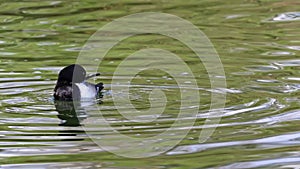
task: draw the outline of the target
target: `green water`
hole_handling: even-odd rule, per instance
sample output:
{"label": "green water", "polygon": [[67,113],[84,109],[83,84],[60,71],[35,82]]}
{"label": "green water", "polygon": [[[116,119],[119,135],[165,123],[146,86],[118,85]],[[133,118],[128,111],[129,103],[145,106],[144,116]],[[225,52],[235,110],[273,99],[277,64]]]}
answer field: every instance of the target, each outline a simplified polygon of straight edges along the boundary
{"label": "green water", "polygon": [[[299,123],[300,117],[299,95],[300,87],[300,30],[300,3],[296,0],[248,0],[156,1],[117,1],[101,2],[88,0],[85,1],[1,1],[0,6],[0,162],[0,168],[150,168],[294,168],[300,163],[300,141]],[[139,12],[162,12],[172,14],[187,20],[194,24],[206,34],[216,49],[223,64],[226,77],[227,88],[212,92],[206,70],[193,52],[176,40],[160,35],[140,35],[126,39],[112,49],[100,66],[101,77],[96,79],[97,82],[102,81],[105,85],[101,106],[105,117],[111,121],[113,126],[129,136],[146,138],[159,133],[171,126],[178,113],[180,101],[180,92],[174,80],[167,73],[157,70],[143,70],[130,84],[130,97],[134,106],[139,110],[148,109],[151,105],[148,99],[150,89],[162,87],[169,100],[162,119],[152,123],[139,123],[129,122],[115,111],[111,91],[112,77],[117,66],[127,55],[144,48],[160,48],[173,52],[185,60],[193,71],[201,75],[196,78],[199,88],[201,103],[195,123],[186,137],[172,149],[154,157],[135,159],[121,157],[105,151],[91,140],[80,125],[86,117],[74,117],[74,114],[64,114],[57,111],[52,96],[57,77],[58,71],[64,67],[75,62],[81,49],[91,35],[100,28],[115,19]],[[211,103],[211,92],[227,93],[226,103],[219,126],[205,143],[199,143],[199,135]],[[292,16],[284,15],[288,12],[297,12]],[[114,134],[102,132],[103,137]],[[121,90],[117,96],[123,97]],[[129,77],[118,77],[125,80]]]}

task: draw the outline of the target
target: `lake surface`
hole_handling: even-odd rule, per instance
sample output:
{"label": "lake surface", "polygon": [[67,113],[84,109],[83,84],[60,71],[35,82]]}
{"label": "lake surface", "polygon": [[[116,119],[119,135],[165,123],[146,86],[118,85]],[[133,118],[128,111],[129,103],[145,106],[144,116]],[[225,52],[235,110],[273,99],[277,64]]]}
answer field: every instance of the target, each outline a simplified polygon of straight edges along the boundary
{"label": "lake surface", "polygon": [[[300,2],[296,0],[275,1],[263,0],[250,0],[238,1],[234,0],[170,1],[118,1],[102,2],[88,0],[83,2],[67,1],[2,1],[0,5],[0,121],[0,168],[151,168],[276,168],[297,168],[300,164],[300,39]],[[101,77],[95,79],[96,83],[102,81],[105,85],[101,104],[97,104],[101,109],[104,117],[119,131],[132,137],[147,138],[160,133],[171,127],[177,117],[181,102],[188,101],[199,106],[193,126],[189,126],[189,131],[182,141],[166,152],[152,157],[136,159],[122,157],[106,151],[95,143],[84,131],[83,124],[89,115],[59,110],[52,96],[58,73],[63,67],[74,63],[87,40],[101,27],[115,19],[139,12],[162,12],[172,14],[189,21],[203,31],[213,44],[224,66],[227,87],[216,90],[211,89],[209,77],[204,66],[190,49],[174,39],[159,35],[139,35],[124,40],[112,49],[100,66]],[[174,79],[163,71],[153,69],[141,71],[129,84],[130,89],[129,98],[137,110],[147,110],[151,106],[149,98],[151,89],[159,89],[164,92],[168,101],[161,118],[153,122],[137,123],[128,120],[118,113],[118,109],[134,112],[125,105],[114,106],[111,87],[119,85],[112,82],[116,67],[130,54],[143,48],[161,48],[172,52],[181,57],[198,76],[195,78],[199,87],[192,90],[200,94],[200,104],[196,100],[180,99],[180,91]],[[212,102],[210,97],[213,92],[227,94],[226,103],[223,112],[216,117],[222,119],[215,131],[205,142],[199,143],[199,137]],[[112,144],[116,135],[101,128],[98,134],[106,138],[111,137]],[[125,95],[121,89],[116,96],[121,98]],[[151,99],[161,101],[159,93]],[[117,78],[127,80],[128,76],[124,75]],[[184,81],[186,72],[181,72]],[[142,118],[153,118],[151,114]],[[70,106],[62,103],[63,108]],[[175,128],[174,133],[178,132]]]}

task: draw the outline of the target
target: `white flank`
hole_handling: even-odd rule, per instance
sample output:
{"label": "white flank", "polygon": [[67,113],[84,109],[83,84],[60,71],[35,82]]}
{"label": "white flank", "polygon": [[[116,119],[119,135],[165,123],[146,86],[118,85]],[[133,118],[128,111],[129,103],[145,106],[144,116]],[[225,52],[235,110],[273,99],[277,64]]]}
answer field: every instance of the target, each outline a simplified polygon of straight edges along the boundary
{"label": "white flank", "polygon": [[95,98],[96,94],[96,91],[94,87],[88,84],[84,83],[76,83],[76,86],[79,88],[80,92],[81,98]]}

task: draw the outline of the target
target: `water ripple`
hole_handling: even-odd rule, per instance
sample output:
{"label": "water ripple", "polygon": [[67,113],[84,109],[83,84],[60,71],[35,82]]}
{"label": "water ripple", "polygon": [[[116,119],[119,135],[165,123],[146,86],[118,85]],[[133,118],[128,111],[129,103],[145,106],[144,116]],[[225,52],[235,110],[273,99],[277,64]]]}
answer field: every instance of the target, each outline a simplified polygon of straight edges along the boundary
{"label": "water ripple", "polygon": [[33,163],[21,164],[17,164],[1,165],[1,168],[4,169],[31,169],[35,168],[38,169],[42,168],[61,169],[65,168],[72,169],[84,169],[97,168],[101,168],[102,166],[102,164],[101,163],[85,162],[56,162],[54,163],[41,163],[37,164]]}
{"label": "water ripple", "polygon": [[[297,133],[293,133],[285,134],[278,136],[273,136],[260,139],[250,140],[237,141],[225,142],[214,143],[200,144],[191,145],[181,146],[176,147],[175,149],[167,153],[167,155],[172,155],[185,154],[194,153],[210,149],[214,149],[224,147],[228,147],[246,145],[261,145],[259,144],[273,145],[271,148],[287,147],[292,145],[296,145],[300,143],[300,134],[298,131]],[[256,148],[260,148],[262,147],[258,147]],[[264,148],[267,149],[269,148]]]}
{"label": "water ripple", "polygon": [[270,21],[276,22],[291,21],[295,21],[300,20],[300,12],[285,12],[287,13],[282,13],[277,15],[269,20]]}
{"label": "water ripple", "polygon": [[[270,159],[260,160],[245,162],[236,163],[225,166],[221,166],[217,168],[220,169],[233,169],[231,168],[239,169],[258,168],[270,166],[282,168],[299,168],[300,158],[300,157],[286,156],[284,156],[283,155],[279,153],[278,156],[282,156],[283,157]],[[293,165],[294,164],[296,165]]]}

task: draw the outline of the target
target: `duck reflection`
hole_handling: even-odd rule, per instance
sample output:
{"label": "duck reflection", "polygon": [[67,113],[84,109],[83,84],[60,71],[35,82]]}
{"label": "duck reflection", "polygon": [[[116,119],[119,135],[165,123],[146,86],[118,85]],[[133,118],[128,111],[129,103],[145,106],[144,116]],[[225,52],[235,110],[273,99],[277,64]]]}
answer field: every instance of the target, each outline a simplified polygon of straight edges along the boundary
{"label": "duck reflection", "polygon": [[81,113],[85,115],[84,110],[81,106],[80,102],[67,101],[56,101],[54,102],[57,112],[58,110],[58,118],[62,120],[61,124],[58,125],[63,126],[80,126],[80,121],[83,120],[84,116],[77,115],[76,110]]}
{"label": "duck reflection", "polygon": [[76,127],[77,126],[81,126],[80,122],[87,118],[87,114],[85,111],[84,107],[88,106],[91,104],[100,104],[102,103],[101,100],[96,100],[96,102],[91,103],[90,101],[88,105],[86,102],[78,101],[63,101],[55,100],[54,103],[56,109],[59,114],[58,113],[57,117],[62,120],[62,122],[58,125],[61,126],[72,126]]}

